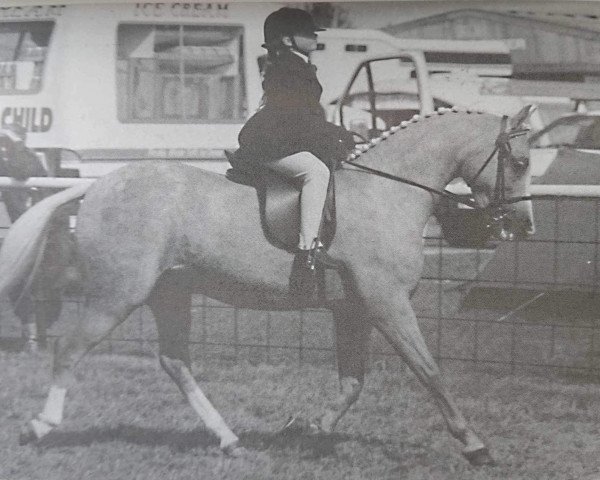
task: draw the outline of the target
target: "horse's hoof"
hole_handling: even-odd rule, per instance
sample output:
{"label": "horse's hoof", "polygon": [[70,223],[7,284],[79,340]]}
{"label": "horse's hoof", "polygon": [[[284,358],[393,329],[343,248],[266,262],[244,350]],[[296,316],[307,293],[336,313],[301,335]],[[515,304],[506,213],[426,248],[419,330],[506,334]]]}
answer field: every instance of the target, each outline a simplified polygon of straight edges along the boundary
{"label": "horse's hoof", "polygon": [[291,415],[286,421],[284,425],[277,433],[280,435],[288,435],[299,434],[306,430],[307,420],[295,415]]}
{"label": "horse's hoof", "polygon": [[34,340],[27,340],[24,345],[23,349],[23,353],[24,352],[28,354],[35,354],[33,355],[40,353],[38,342]]}
{"label": "horse's hoof", "polygon": [[37,441],[37,436],[30,423],[27,423],[21,430],[19,437],[19,446],[23,446],[33,442]]}
{"label": "horse's hoof", "polygon": [[491,456],[487,447],[482,448],[468,452],[463,452],[464,457],[468,460],[471,465],[476,466],[493,466],[497,465],[496,461]]}
{"label": "horse's hoof", "polygon": [[238,442],[235,442],[222,448],[223,453],[228,457],[234,458],[238,458],[245,457],[248,452],[245,448],[240,446]]}
{"label": "horse's hoof", "polygon": [[316,435],[320,433],[320,429],[318,425],[303,418],[298,416],[290,416],[283,427],[278,431],[278,435]]}

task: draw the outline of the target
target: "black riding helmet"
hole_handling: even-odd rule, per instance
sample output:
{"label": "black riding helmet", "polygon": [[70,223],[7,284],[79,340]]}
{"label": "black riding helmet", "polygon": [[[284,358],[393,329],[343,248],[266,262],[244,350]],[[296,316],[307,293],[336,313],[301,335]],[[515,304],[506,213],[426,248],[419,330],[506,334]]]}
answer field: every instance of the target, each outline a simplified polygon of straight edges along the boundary
{"label": "black riding helmet", "polygon": [[316,25],[311,15],[306,11],[297,8],[283,7],[269,15],[264,22],[264,38],[265,44],[262,46],[268,46],[280,41],[282,37],[306,34],[310,34],[326,30]]}

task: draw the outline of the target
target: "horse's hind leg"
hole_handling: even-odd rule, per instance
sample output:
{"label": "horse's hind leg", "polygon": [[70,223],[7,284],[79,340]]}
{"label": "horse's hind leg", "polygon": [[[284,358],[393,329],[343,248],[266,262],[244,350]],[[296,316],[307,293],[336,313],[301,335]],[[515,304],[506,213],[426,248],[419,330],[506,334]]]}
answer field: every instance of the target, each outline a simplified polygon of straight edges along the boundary
{"label": "horse's hind leg", "polygon": [[463,454],[473,464],[480,465],[494,463],[486,447],[478,437],[467,425],[466,421],[443,384],[441,380],[439,370],[425,343],[407,294],[395,292],[386,297],[374,293],[368,299],[368,312],[374,320],[376,327],[392,345],[397,352],[406,362],[419,379],[431,392],[447,424],[450,434],[464,444]]}
{"label": "horse's hind leg", "polygon": [[116,310],[113,305],[108,306],[97,299],[88,300],[84,314],[75,330],[67,337],[58,339],[55,344],[53,372],[53,381],[43,411],[32,420],[21,434],[20,443],[24,444],[30,441],[42,438],[60,424],[63,418],[64,402],[68,386],[72,383],[72,370],[85,355],[90,350],[102,340],[117,326],[124,321],[133,307]]}
{"label": "horse's hind leg", "polygon": [[46,349],[47,345],[47,330],[59,319],[62,309],[62,300],[60,291],[45,286],[35,300],[35,320],[37,344],[39,348]]}
{"label": "horse's hind leg", "polygon": [[320,420],[320,428],[327,432],[333,431],[340,419],[357,400],[363,387],[366,363],[368,352],[368,342],[372,327],[365,318],[363,310],[352,304],[346,303],[333,309],[336,332],[336,349],[340,388],[339,394],[335,400],[328,405],[325,413]]}
{"label": "horse's hind leg", "polygon": [[220,440],[220,447],[225,453],[235,456],[241,454],[242,450],[238,445],[239,439],[229,428],[222,417],[206,397],[191,374],[191,364],[188,344],[189,340],[191,323],[191,294],[183,272],[169,272],[160,279],[149,299],[148,303],[155,317],[159,336],[160,364],[177,385],[190,404],[210,431],[214,433]]}
{"label": "horse's hind leg", "polygon": [[25,295],[18,303],[14,312],[21,321],[22,337],[24,343],[23,347],[24,351],[31,353],[38,351],[38,338],[39,333],[34,312],[35,310],[34,305],[35,303],[30,295]]}

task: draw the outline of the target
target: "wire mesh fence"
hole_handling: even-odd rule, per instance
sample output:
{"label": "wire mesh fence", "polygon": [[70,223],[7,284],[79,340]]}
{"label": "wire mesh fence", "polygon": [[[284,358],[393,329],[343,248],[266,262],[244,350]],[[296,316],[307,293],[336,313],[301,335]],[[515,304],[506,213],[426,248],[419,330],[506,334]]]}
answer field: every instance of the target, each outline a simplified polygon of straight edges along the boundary
{"label": "wire mesh fence", "polygon": [[[600,369],[599,328],[600,297],[598,291],[600,265],[599,244],[599,198],[557,198],[535,200],[536,233],[525,241],[491,243],[482,248],[459,248],[448,245],[435,225],[428,229],[425,239],[425,267],[423,279],[413,296],[413,304],[427,343],[441,365],[458,365],[504,371],[512,373],[553,369],[596,375]],[[329,311],[313,309],[289,312],[271,312],[240,309],[198,295],[193,298],[190,346],[196,361],[262,362],[335,365],[335,341],[333,320]],[[140,308],[97,349],[108,352],[145,353],[156,351],[157,335],[152,316],[147,308]],[[67,297],[60,320],[48,330],[51,338],[67,333],[83,309],[81,297]],[[378,333],[374,332],[371,344],[370,364],[394,365],[400,360]],[[19,343],[20,326],[4,323],[0,331],[3,343]]]}

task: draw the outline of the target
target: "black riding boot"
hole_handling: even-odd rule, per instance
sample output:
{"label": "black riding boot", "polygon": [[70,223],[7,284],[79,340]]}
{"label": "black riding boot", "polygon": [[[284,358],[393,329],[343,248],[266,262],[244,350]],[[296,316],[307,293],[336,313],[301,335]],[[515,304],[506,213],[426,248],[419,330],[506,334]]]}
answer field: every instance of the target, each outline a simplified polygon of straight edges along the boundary
{"label": "black riding boot", "polygon": [[308,262],[314,265],[319,268],[324,269],[337,269],[340,267],[340,263],[329,256],[328,252],[325,250],[324,246],[320,245],[310,250]]}
{"label": "black riding boot", "polygon": [[309,298],[315,294],[317,286],[316,273],[316,266],[310,260],[311,251],[309,250],[299,249],[296,253],[293,261],[289,284],[290,289],[290,293],[297,296]]}
{"label": "black riding boot", "polygon": [[329,256],[323,246],[319,246],[308,250],[299,249],[296,253],[292,267],[292,272],[290,278],[290,292],[295,295],[309,298],[317,295],[318,279],[325,269],[336,269],[341,265]]}

